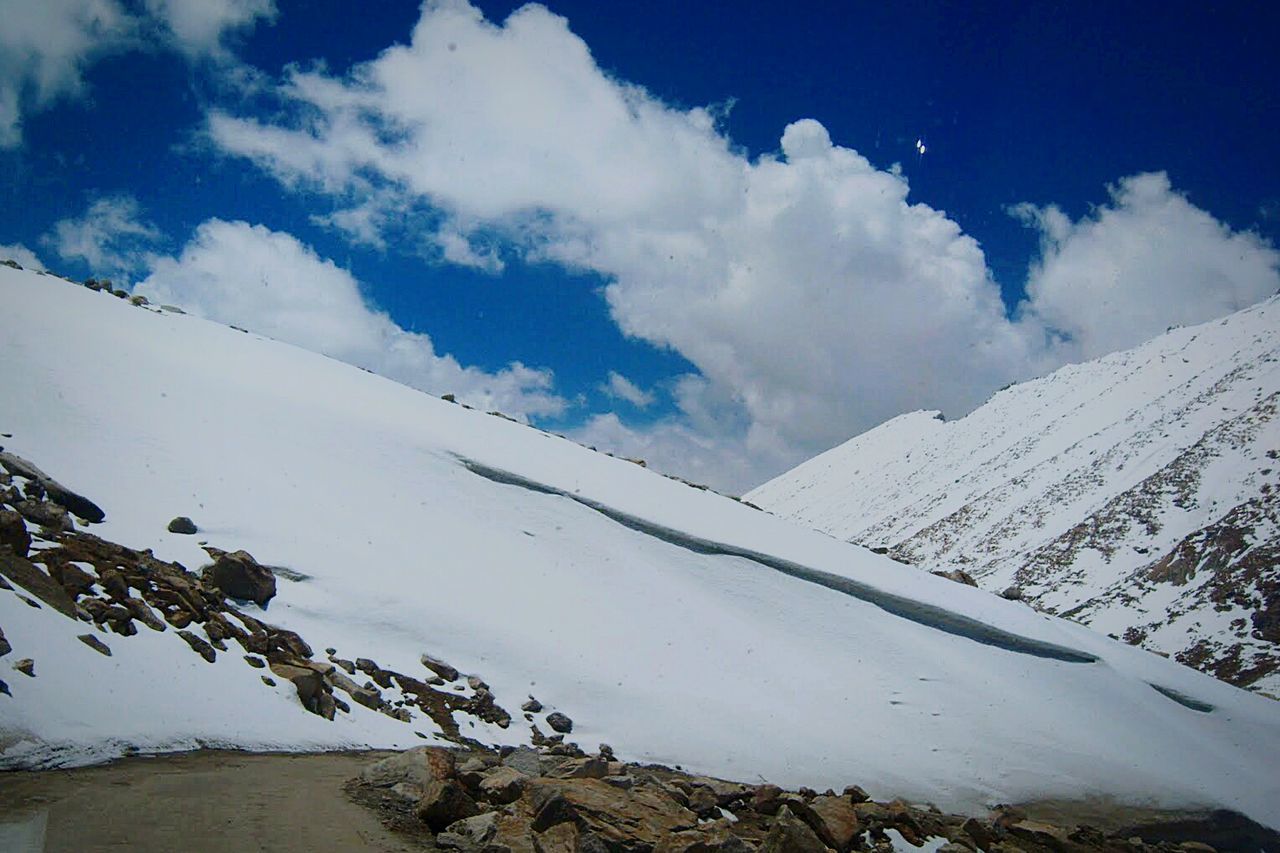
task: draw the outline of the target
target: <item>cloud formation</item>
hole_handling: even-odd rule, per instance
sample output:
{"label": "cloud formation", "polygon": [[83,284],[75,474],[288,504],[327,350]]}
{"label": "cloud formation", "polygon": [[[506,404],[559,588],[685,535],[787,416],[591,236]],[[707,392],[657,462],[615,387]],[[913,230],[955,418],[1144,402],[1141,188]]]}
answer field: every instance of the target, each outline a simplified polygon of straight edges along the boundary
{"label": "cloud formation", "polygon": [[433,394],[455,393],[459,399],[484,410],[498,410],[522,419],[561,414],[567,403],[553,392],[553,377],[549,371],[529,368],[518,362],[494,373],[460,364],[454,357],[437,353],[429,336],[402,329],[384,313],[367,305],[357,279],[289,234],[246,223],[211,219],[200,225],[177,257],[152,257],[150,274],[133,289],[154,302],[178,305],[197,315],[242,327],[349,363]]}
{"label": "cloud formation", "polygon": [[629,403],[633,406],[641,409],[649,407],[655,400],[655,395],[651,392],[646,392],[624,376],[615,371],[609,371],[607,380],[602,386],[602,390],[609,396]]}
{"label": "cloud formation", "polygon": [[1053,336],[1054,361],[1087,359],[1132,346],[1164,331],[1168,326],[1193,324],[1242,309],[1276,292],[1280,285],[1280,254],[1253,232],[1235,232],[1175,192],[1165,172],[1134,175],[1109,188],[1110,202],[1075,222],[1055,206],[1018,205],[1012,212],[1041,234],[1041,257],[1029,274],[1023,320],[1041,325]]}
{"label": "cloud formation", "polygon": [[739,489],[905,410],[930,407],[961,415],[1001,385],[1077,358],[1137,343],[1173,322],[1193,322],[1239,306],[1275,277],[1274,252],[1258,239],[1231,231],[1172,191],[1166,179],[1142,175],[1120,182],[1110,205],[1075,224],[1053,208],[1018,208],[1044,234],[1044,260],[1032,273],[1028,300],[1011,322],[978,244],[942,212],[909,200],[908,180],[833,142],[821,123],[807,118],[785,127],[778,151],[750,160],[718,130],[712,110],[675,108],[603,72],[565,20],[533,4],[495,25],[464,0],[427,1],[411,38],[339,78],[320,69],[290,70],[278,88],[281,110],[269,120],[215,109],[208,115],[207,136],[225,152],[251,160],[287,186],[331,198],[327,221],[368,245],[399,245],[441,260],[500,271],[504,253],[602,275],[609,313],[624,334],[679,351],[699,372],[684,382],[677,418],[638,430],[606,415],[582,430],[628,454],[666,457],[722,486]]}
{"label": "cloud formation", "polygon": [[97,56],[121,48],[133,34],[136,22],[115,0],[0,0],[0,115],[0,148],[11,148],[22,144],[22,115],[27,111],[46,107],[58,97],[77,95],[83,88],[82,70]]}
{"label": "cloud formation", "polygon": [[83,216],[59,220],[40,241],[66,260],[83,260],[95,275],[108,275],[128,280],[146,267],[153,249],[164,240],[162,233],[153,224],[143,221],[138,203],[132,196],[114,195],[93,200]]}
{"label": "cloud formation", "polygon": [[224,41],[230,34],[251,29],[260,20],[273,21],[277,13],[274,0],[145,0],[145,8],[167,32],[172,44],[189,57],[225,58],[229,56]]}
{"label": "cloud formation", "polygon": [[47,270],[45,265],[34,252],[21,243],[0,245],[0,260],[13,260],[26,269]]}

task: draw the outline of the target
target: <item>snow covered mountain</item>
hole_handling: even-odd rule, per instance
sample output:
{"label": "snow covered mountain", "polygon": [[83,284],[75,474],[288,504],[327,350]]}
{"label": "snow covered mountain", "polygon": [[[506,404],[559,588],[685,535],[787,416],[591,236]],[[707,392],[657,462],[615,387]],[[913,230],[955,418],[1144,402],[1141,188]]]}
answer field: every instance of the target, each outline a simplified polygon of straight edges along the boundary
{"label": "snow covered mountain", "polygon": [[886,550],[891,556],[930,571],[964,570],[991,592],[1015,586],[1032,605],[1169,656],[1228,681],[1280,697],[1280,363],[1280,298],[1275,297],[1218,321],[1169,331],[1138,348],[1062,369],[1043,378],[1004,389],[971,414],[949,423],[932,411],[902,415],[781,475],[745,496],[755,504],[842,539]]}
{"label": "snow covered mountain", "polygon": [[[858,779],[869,791],[964,810],[1040,797],[1106,796],[1171,805],[1224,805],[1280,827],[1280,705],[1075,624],[925,573],[906,572],[892,560],[544,433],[426,395],[323,357],[197,318],[91,291],[53,276],[0,267],[0,444],[103,509],[106,518],[61,532],[30,522],[30,561],[0,548],[0,624],[9,647],[0,706],[0,764],[22,766],[100,760],[133,749],[156,751],[217,744],[257,749],[406,746],[458,734],[490,743],[528,743],[553,709],[568,713],[578,742],[610,742],[622,757],[676,764],[725,777],[825,787]],[[212,594],[209,577],[188,573],[212,562],[200,542],[274,566],[275,595],[265,606]],[[3,500],[33,515],[49,489],[14,463]],[[313,668],[335,689],[327,709],[301,688]],[[356,657],[359,670],[379,682],[358,686],[327,663]],[[527,717],[482,712],[485,702],[513,710],[531,694]],[[165,529],[180,514],[199,526],[194,537]],[[479,677],[468,681],[421,657],[426,653]]]}

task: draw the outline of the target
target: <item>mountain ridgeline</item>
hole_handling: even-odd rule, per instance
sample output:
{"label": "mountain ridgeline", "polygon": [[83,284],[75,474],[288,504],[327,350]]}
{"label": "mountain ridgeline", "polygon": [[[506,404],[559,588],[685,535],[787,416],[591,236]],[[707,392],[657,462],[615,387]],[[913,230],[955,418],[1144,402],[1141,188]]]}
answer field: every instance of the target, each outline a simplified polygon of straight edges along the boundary
{"label": "mountain ridgeline", "polygon": [[1146,344],[1004,389],[964,418],[948,423],[937,412],[915,412],[895,418],[793,469],[746,495],[753,503],[842,539],[882,550],[903,562],[931,571],[963,570],[988,590],[1018,596],[1032,605],[1175,659],[1238,686],[1280,696],[1280,402],[1280,296],[1202,326],[1172,329]]}

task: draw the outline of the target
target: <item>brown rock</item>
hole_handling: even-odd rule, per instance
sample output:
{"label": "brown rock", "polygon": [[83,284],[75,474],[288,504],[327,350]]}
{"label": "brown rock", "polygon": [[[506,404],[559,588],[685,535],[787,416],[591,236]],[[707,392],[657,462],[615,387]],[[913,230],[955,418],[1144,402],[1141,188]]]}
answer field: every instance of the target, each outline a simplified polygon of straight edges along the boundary
{"label": "brown rock", "polygon": [[780,798],[783,792],[779,786],[771,784],[764,784],[756,787],[751,797],[750,805],[753,810],[761,814],[773,814],[777,812],[780,804]]}
{"label": "brown rock", "polygon": [[23,558],[27,556],[31,541],[21,514],[11,510],[0,508],[0,547],[8,546],[16,556]]}
{"label": "brown rock", "polygon": [[49,576],[23,557],[19,557],[6,548],[0,548],[0,574],[7,578],[56,610],[73,619],[77,618],[75,603],[62,587]]}
{"label": "brown rock", "polygon": [[754,849],[723,826],[708,826],[671,833],[664,837],[654,849],[654,853],[749,853]]}
{"label": "brown rock", "polygon": [[370,765],[361,774],[361,779],[372,786],[388,788],[400,783],[405,783],[414,787],[420,797],[430,783],[454,778],[455,769],[455,752],[440,747],[422,746],[401,752]]}
{"label": "brown rock", "polygon": [[526,796],[534,815],[533,828],[538,834],[567,821],[574,821],[580,830],[595,836],[610,850],[652,848],[667,834],[697,825],[697,817],[662,793],[644,786],[638,786],[630,791],[621,790],[596,779],[556,780],[541,778],[529,780]]}
{"label": "brown rock", "polygon": [[12,648],[10,644],[7,640],[2,630],[0,630],[0,657],[4,656],[11,652]]}
{"label": "brown rock", "polygon": [[189,631],[184,630],[180,630],[176,632],[192,649],[203,657],[207,662],[212,663],[216,661],[216,652],[208,642]]}
{"label": "brown rock", "polygon": [[435,832],[439,832],[455,822],[474,816],[479,813],[479,808],[456,779],[434,780],[425,787],[423,796],[417,808],[417,816]]}
{"label": "brown rock", "polygon": [[27,499],[18,502],[13,505],[23,518],[48,530],[63,532],[74,530],[74,525],[66,509],[54,503]]}
{"label": "brown rock", "polygon": [[817,797],[809,803],[810,809],[821,821],[826,831],[826,843],[842,853],[849,850],[860,829],[856,812],[848,797],[824,796]]}
{"label": "brown rock", "polygon": [[583,757],[585,758],[570,759],[562,763],[554,769],[547,772],[548,777],[560,779],[601,779],[608,775],[608,762],[602,760],[597,757]]}
{"label": "brown rock", "polygon": [[789,804],[783,804],[778,810],[777,816],[760,849],[760,853],[827,853],[829,848],[824,844],[808,825],[801,820],[792,812]]}
{"label": "brown rock", "polygon": [[499,805],[511,803],[520,798],[527,784],[529,777],[514,768],[507,766],[498,766],[486,772],[478,785],[478,789],[482,797],[489,802]]}
{"label": "brown rock", "polygon": [[987,826],[975,818],[969,818],[961,825],[961,830],[974,840],[979,847],[986,849],[992,845],[996,840],[994,832]]}
{"label": "brown rock", "polygon": [[547,715],[546,720],[547,724],[555,731],[562,734],[567,734],[572,732],[573,722],[569,717],[559,712],[553,712]]}
{"label": "brown rock", "polygon": [[264,607],[276,593],[276,580],[271,571],[258,563],[250,554],[243,550],[227,553],[215,549],[205,548],[214,558],[214,563],[202,569],[201,580],[207,585],[217,588],[230,598],[253,601]]}
{"label": "brown rock", "polygon": [[456,681],[459,676],[458,670],[447,663],[424,652],[419,659],[422,665],[433,672],[438,676],[446,681]]}
{"label": "brown rock", "polygon": [[0,464],[12,474],[37,481],[46,492],[50,500],[89,522],[96,523],[103,521],[105,517],[103,511],[88,499],[71,491],[50,477],[38,468],[20,457],[6,452],[0,452]]}
{"label": "brown rock", "polygon": [[198,532],[198,528],[195,524],[189,517],[179,516],[171,520],[167,526],[169,532],[186,535],[194,534]]}
{"label": "brown rock", "polygon": [[458,849],[480,849],[496,835],[498,827],[498,813],[488,812],[464,819],[449,825],[444,831],[437,835],[436,845],[443,848],[454,847]]}
{"label": "brown rock", "polygon": [[687,796],[687,807],[701,818],[706,819],[713,819],[719,816],[719,807],[715,793],[709,787],[698,785],[692,787]]}
{"label": "brown rock", "polygon": [[110,648],[103,643],[98,637],[93,634],[83,634],[76,637],[78,639],[99,653],[109,657],[113,655]]}
{"label": "brown rock", "polygon": [[35,677],[34,667],[35,665],[33,659],[29,658],[24,658],[14,663],[12,668],[21,673],[30,677]]}

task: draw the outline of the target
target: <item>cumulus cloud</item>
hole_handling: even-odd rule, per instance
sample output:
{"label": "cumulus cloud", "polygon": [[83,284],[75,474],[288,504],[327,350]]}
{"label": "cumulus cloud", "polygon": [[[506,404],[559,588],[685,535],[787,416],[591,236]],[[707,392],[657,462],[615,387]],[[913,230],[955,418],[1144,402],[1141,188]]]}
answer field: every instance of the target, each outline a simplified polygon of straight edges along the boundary
{"label": "cumulus cloud", "polygon": [[[1102,248],[1129,250],[1122,272],[1141,264],[1143,232],[1111,226],[1131,219],[1186,226],[1219,249],[1220,260],[1194,269],[1235,282],[1243,268],[1226,265],[1227,253],[1269,251],[1257,241],[1231,234],[1165,188],[1161,204],[1147,204],[1143,180],[1124,182],[1111,207],[1086,222],[1070,223],[1053,209],[1023,209],[1046,234],[1046,257],[1018,323],[1010,321],[979,245],[942,212],[909,200],[909,184],[898,169],[881,170],[855,151],[838,145],[819,122],[805,118],[784,128],[778,151],[750,160],[718,130],[714,110],[672,108],[639,87],[605,74],[564,19],[537,5],[524,6],[498,25],[463,0],[427,1],[410,39],[340,77],[319,68],[290,70],[278,88],[282,109],[270,120],[213,110],[206,133],[226,153],[247,158],[288,186],[331,198],[330,222],[364,244],[400,244],[450,262],[498,269],[504,253],[601,275],[610,316],[625,334],[681,353],[699,372],[684,382],[677,418],[636,430],[609,416],[592,420],[582,433],[635,455],[669,458],[677,471],[697,464],[711,482],[734,489],[755,482],[907,409],[936,408],[960,415],[1001,385],[1070,357],[1061,343],[1069,337],[1086,352],[1118,342],[1110,320],[1069,295],[1076,287],[1057,274],[1096,230],[1129,235]],[[1130,313],[1187,296],[1138,284]],[[1257,289],[1252,283],[1221,305],[1226,309]],[[1164,315],[1151,329],[1185,320]],[[1205,290],[1233,289],[1217,278]]]}
{"label": "cumulus cloud", "polygon": [[33,251],[21,243],[0,245],[0,260],[13,260],[26,269],[47,270],[46,266]]}
{"label": "cumulus cloud", "polygon": [[143,221],[138,203],[132,196],[114,195],[95,199],[82,217],[59,220],[41,240],[64,260],[83,260],[95,275],[108,275],[129,278],[145,267],[153,250],[163,239],[163,235],[153,224]]}
{"label": "cumulus cloud", "polygon": [[0,0],[0,114],[0,148],[13,148],[22,142],[22,114],[47,106],[58,97],[77,95],[83,88],[82,71],[95,57],[127,45],[137,22],[113,0]]}
{"label": "cumulus cloud", "polygon": [[290,235],[258,225],[212,219],[201,224],[177,257],[152,258],[151,274],[134,288],[152,301],[178,305],[198,315],[239,326],[359,366],[430,393],[455,393],[459,399],[484,410],[496,409],[519,418],[561,414],[566,402],[554,393],[552,373],[515,363],[494,373],[461,364],[450,355],[437,353],[429,336],[400,328],[390,317],[367,304],[354,277]]}
{"label": "cumulus cloud", "polygon": [[607,380],[601,387],[604,392],[613,398],[623,400],[638,408],[646,408],[653,404],[655,397],[653,393],[645,391],[616,371],[609,371]]}
{"label": "cumulus cloud", "polygon": [[1090,358],[1144,342],[1172,324],[1186,325],[1201,322],[1244,308],[1280,289],[1280,253],[1253,232],[1235,232],[1174,190],[1165,172],[1128,176],[1109,189],[1110,202],[1075,222],[1055,206],[1018,205],[1011,212],[1041,234],[1041,260],[1032,268],[1027,284],[1028,301],[1023,308],[1024,321],[1044,326],[1053,338],[1053,358],[1058,361]]}
{"label": "cumulus cloud", "polygon": [[225,40],[229,35],[251,29],[260,20],[273,21],[277,13],[274,0],[145,0],[145,8],[165,29],[172,43],[182,52],[192,57],[227,58]]}

